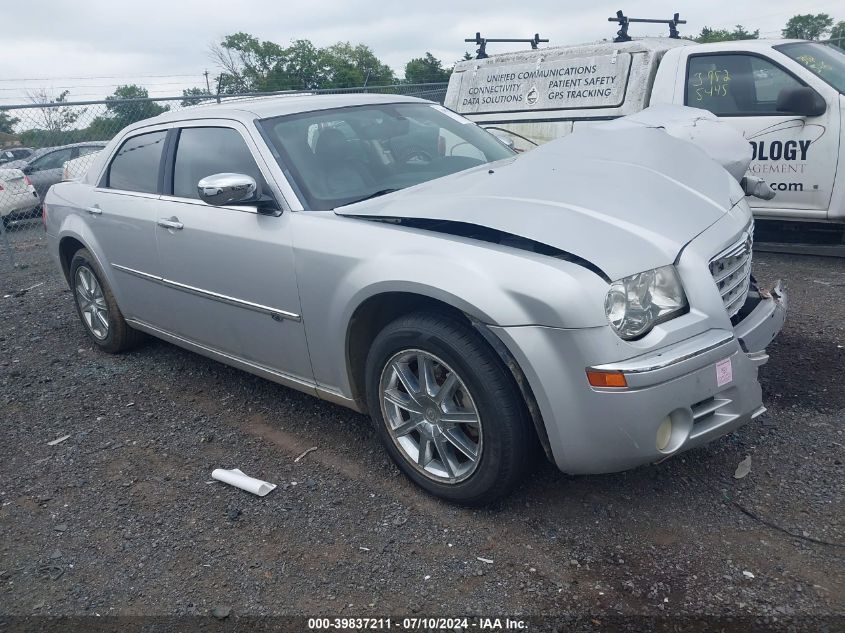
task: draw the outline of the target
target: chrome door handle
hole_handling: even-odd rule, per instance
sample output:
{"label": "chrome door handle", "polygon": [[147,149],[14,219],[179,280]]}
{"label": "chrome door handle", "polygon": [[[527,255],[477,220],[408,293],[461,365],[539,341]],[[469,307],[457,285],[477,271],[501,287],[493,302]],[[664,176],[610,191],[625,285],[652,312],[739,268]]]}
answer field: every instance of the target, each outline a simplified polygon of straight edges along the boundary
{"label": "chrome door handle", "polygon": [[184,225],[180,222],[174,220],[160,219],[157,222],[158,226],[169,229],[174,230],[179,230],[183,229]]}
{"label": "chrome door handle", "polygon": [[102,212],[103,213],[101,209],[97,207],[89,207],[91,208],[87,208],[87,212],[92,215],[102,215]]}

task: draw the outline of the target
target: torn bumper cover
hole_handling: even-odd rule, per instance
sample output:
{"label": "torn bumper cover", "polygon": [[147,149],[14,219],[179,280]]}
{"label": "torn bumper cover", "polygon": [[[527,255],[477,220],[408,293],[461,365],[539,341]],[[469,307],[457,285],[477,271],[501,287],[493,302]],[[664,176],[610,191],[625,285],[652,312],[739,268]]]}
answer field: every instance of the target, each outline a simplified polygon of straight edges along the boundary
{"label": "torn bumper cover", "polygon": [[[616,363],[586,366],[598,370],[625,373],[627,388],[602,388],[589,386],[583,369],[575,359],[588,360],[591,350],[598,349],[606,342],[604,328],[564,329],[541,327],[490,327],[493,332],[505,343],[525,373],[541,411],[555,463],[564,473],[585,474],[615,472],[660,460],[705,443],[734,430],[764,412],[757,368],[768,360],[764,348],[783,327],[787,305],[786,293],[780,281],[772,292],[750,292],[747,309],[732,330],[713,328],[680,342]],[[523,350],[545,350],[541,353],[523,354]]]}
{"label": "torn bumper cover", "polygon": [[751,289],[746,304],[738,316],[742,317],[734,327],[734,332],[744,351],[751,354],[757,354],[764,353],[765,348],[781,330],[785,322],[788,306],[788,298],[783,282],[779,279],[771,291]]}

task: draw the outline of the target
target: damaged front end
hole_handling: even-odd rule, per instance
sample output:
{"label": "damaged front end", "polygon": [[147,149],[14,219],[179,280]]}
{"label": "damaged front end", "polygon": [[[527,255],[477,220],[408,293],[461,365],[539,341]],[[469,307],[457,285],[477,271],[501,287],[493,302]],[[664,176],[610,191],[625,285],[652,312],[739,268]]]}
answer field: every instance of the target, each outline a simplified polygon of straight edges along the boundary
{"label": "damaged front end", "polygon": [[769,360],[765,349],[781,330],[785,322],[788,309],[788,299],[786,289],[782,280],[777,280],[773,287],[769,290],[758,288],[756,281],[752,276],[751,283],[747,298],[742,308],[732,319],[735,335],[744,351],[760,360],[761,364]]}

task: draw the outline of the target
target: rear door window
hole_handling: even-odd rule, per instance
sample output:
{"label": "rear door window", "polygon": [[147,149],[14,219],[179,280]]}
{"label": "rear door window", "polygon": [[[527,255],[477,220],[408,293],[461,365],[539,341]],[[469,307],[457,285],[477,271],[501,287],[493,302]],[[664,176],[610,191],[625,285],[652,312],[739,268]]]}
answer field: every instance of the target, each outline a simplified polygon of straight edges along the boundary
{"label": "rear door window", "polygon": [[243,174],[253,177],[262,188],[266,188],[265,182],[255,161],[241,134],[233,128],[213,127],[191,127],[180,130],[176,153],[173,174],[173,195],[177,197],[199,199],[197,183],[207,176],[223,173],[232,173]]}
{"label": "rear door window", "polygon": [[71,148],[64,149],[49,153],[33,161],[31,165],[33,172],[43,171],[53,169],[61,168],[64,162],[71,159],[72,152]]}
{"label": "rear door window", "polygon": [[123,143],[113,159],[110,165],[107,177],[107,188],[146,193],[158,193],[159,170],[162,152],[165,142],[167,131],[158,131],[132,137]]}

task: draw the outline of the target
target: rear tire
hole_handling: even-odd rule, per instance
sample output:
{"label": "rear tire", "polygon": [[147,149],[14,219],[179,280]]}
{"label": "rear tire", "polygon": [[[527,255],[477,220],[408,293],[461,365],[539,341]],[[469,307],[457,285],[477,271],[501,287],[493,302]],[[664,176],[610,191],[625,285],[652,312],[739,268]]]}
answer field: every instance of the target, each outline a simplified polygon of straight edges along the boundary
{"label": "rear tire", "polygon": [[104,274],[89,251],[83,248],[77,251],[73,256],[70,267],[70,284],[78,314],[88,336],[101,350],[110,353],[118,353],[131,349],[142,342],[144,335],[128,325],[118,307]]}
{"label": "rear tire", "polygon": [[519,483],[531,460],[534,433],[525,404],[513,379],[489,345],[462,319],[446,314],[425,312],[403,316],[386,326],[376,337],[369,352],[366,365],[366,384],[369,410],[377,431],[389,455],[407,477],[432,494],[446,500],[466,505],[486,505],[508,494]]}

